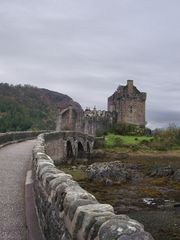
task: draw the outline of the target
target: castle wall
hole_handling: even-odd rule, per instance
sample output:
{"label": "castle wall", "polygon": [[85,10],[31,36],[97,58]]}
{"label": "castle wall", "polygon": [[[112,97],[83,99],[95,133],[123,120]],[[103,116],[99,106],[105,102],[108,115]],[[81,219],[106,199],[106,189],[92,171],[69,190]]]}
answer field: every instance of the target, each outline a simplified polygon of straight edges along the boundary
{"label": "castle wall", "polygon": [[102,133],[110,127],[111,127],[113,123],[115,118],[114,117],[115,114],[110,112],[104,111],[98,111],[95,109],[91,110],[87,109],[83,112],[79,113],[78,114],[74,108],[72,111],[71,107],[69,107],[61,112],[58,117],[56,127],[56,131],[61,131],[66,130],[77,131],[94,136],[98,133]]}
{"label": "castle wall", "polygon": [[95,136],[96,134],[100,134],[103,133],[112,126],[115,118],[114,119],[114,114],[110,112],[105,111],[101,111],[93,110],[94,111],[89,110],[89,112],[86,111],[84,115],[84,133],[89,134]]}
{"label": "castle wall", "polygon": [[82,131],[82,112],[76,112],[78,111],[71,106],[69,106],[69,107],[60,112],[57,119],[56,127],[56,131],[62,131],[66,130],[77,131]]}
{"label": "castle wall", "polygon": [[121,100],[119,103],[117,110],[118,114],[118,118],[117,122],[120,123],[122,123],[121,122],[130,124],[141,125],[141,126],[145,125],[145,103],[143,100],[136,98],[138,99],[132,99],[128,98],[130,99]]}
{"label": "castle wall", "polygon": [[108,111],[111,112],[115,112],[116,110],[116,105],[115,105],[113,96],[112,96],[108,98]]}

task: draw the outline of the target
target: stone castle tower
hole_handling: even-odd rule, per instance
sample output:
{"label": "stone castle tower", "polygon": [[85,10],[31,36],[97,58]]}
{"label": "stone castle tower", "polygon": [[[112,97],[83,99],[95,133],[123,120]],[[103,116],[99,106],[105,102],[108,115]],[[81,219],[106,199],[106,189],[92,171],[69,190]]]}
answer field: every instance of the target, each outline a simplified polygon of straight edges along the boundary
{"label": "stone castle tower", "polygon": [[127,80],[127,85],[125,86],[119,86],[117,90],[115,91],[113,95],[108,98],[108,111],[110,112],[114,112],[117,114],[117,118],[116,122],[119,123],[125,123],[137,125],[141,126],[145,126],[146,123],[145,118],[145,109],[146,93],[142,92],[139,91],[133,84],[133,80]]}
{"label": "stone castle tower", "polygon": [[61,111],[58,116],[56,126],[56,131],[67,130],[78,131],[83,132],[90,135],[94,135],[94,136],[98,133],[103,132],[110,128],[117,123],[123,123],[132,124],[140,126],[145,126],[146,122],[145,121],[145,109],[146,93],[139,91],[133,84],[133,80],[128,80],[126,86],[119,86],[113,95],[108,98],[108,111],[101,111],[94,108],[93,110],[87,109],[84,111],[77,112],[79,111],[71,106]]}

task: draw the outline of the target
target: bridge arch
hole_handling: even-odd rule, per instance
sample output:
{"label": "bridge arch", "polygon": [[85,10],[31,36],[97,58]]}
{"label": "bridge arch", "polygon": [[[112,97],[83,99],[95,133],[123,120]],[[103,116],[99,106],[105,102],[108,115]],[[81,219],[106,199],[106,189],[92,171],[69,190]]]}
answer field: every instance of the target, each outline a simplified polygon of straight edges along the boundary
{"label": "bridge arch", "polygon": [[77,145],[77,158],[83,158],[85,155],[85,150],[83,145],[81,141],[79,141]]}
{"label": "bridge arch", "polygon": [[73,157],[74,157],[72,144],[70,140],[69,139],[66,143],[66,155],[67,159],[73,159]]}

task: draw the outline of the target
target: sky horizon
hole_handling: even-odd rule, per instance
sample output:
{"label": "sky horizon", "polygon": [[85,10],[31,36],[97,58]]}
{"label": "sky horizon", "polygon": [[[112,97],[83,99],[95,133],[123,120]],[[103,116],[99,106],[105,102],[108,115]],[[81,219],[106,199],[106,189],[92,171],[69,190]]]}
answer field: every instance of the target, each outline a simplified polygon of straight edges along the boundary
{"label": "sky horizon", "polygon": [[139,90],[147,93],[146,110],[146,119],[150,128],[161,127],[166,127],[170,123],[174,123],[180,126],[180,70],[179,66],[180,60],[180,16],[179,12],[180,4],[179,0],[154,0],[150,1],[138,0],[89,0],[85,1],[81,0],[37,0],[26,1],[20,0],[0,1],[0,81],[12,84],[27,84],[56,91],[68,95],[81,104],[83,108],[96,106],[97,109],[107,109],[107,98],[112,95],[119,85],[125,85],[128,79],[134,80],[134,84]]}

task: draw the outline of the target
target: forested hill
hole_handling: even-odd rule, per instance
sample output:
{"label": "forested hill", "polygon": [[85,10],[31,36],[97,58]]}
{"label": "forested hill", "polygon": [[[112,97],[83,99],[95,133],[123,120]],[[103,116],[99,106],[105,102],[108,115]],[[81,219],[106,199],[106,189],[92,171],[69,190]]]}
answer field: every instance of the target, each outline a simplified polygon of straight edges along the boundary
{"label": "forested hill", "polygon": [[81,106],[77,103],[72,100],[69,96],[56,92],[27,85],[18,85],[14,86],[6,83],[0,83],[0,132],[13,131],[17,131],[49,129],[55,129],[55,124],[57,115],[60,109],[62,109],[72,104],[77,110],[81,111]]}

